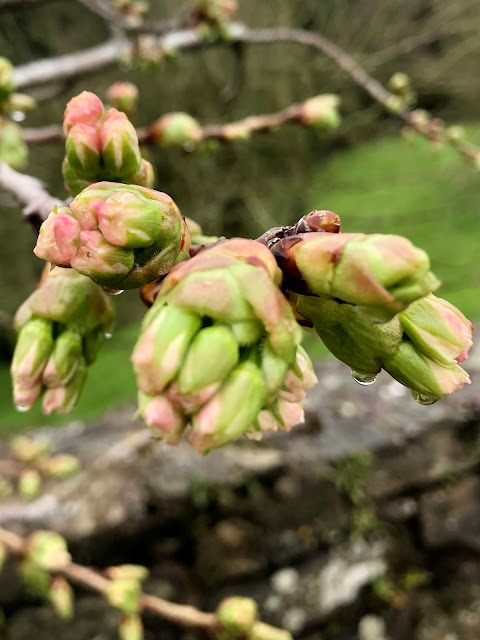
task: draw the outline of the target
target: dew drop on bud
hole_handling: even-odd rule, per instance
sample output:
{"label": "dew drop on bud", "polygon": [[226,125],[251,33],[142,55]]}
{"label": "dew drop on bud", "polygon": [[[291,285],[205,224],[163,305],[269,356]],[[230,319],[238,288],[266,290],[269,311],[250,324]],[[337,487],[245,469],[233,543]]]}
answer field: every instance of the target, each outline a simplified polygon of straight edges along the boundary
{"label": "dew drop on bud", "polygon": [[125,291],[123,290],[119,290],[106,287],[102,287],[103,291],[108,295],[112,296],[116,296],[121,294]]}
{"label": "dew drop on bud", "polygon": [[366,373],[354,371],[352,368],[351,374],[355,381],[359,384],[366,386],[370,385],[374,383],[376,379],[376,374]]}
{"label": "dew drop on bud", "polygon": [[10,115],[12,120],[13,120],[16,122],[21,122],[25,119],[26,115],[23,111],[16,110],[18,111],[13,111]]}
{"label": "dew drop on bud", "polygon": [[412,396],[417,403],[424,405],[431,405],[437,402],[440,399],[430,394],[422,393],[417,392],[419,391],[411,390]]}
{"label": "dew drop on bud", "polygon": [[104,335],[105,339],[109,340],[110,339],[111,339],[113,334],[111,333],[113,332],[105,332]]}
{"label": "dew drop on bud", "polygon": [[15,405],[16,412],[17,411],[21,413],[27,412],[29,409],[29,407],[25,405],[19,403]]}

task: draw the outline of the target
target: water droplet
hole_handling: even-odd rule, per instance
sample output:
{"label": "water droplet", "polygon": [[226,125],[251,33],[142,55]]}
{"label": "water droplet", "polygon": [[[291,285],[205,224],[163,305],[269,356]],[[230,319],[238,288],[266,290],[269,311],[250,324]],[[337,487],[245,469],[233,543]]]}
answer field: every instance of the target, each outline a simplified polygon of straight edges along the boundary
{"label": "water droplet", "polygon": [[374,383],[376,379],[376,374],[366,373],[355,371],[352,368],[351,374],[355,381],[359,384],[366,386],[370,385]]}
{"label": "water droplet", "polygon": [[19,403],[15,405],[16,412],[17,411],[21,413],[27,412],[29,409],[29,407],[25,405]]}
{"label": "water droplet", "polygon": [[110,339],[111,339],[113,334],[111,333],[113,332],[105,332],[104,335],[105,339],[109,340]]}
{"label": "water droplet", "polygon": [[106,287],[102,287],[103,291],[108,295],[112,296],[116,296],[121,294],[125,291],[123,290],[119,290]]}
{"label": "water droplet", "polygon": [[21,122],[25,119],[26,115],[23,111],[16,110],[18,111],[13,111],[10,115],[12,120],[13,120],[16,122]]}
{"label": "water droplet", "polygon": [[430,394],[422,393],[417,392],[419,391],[411,390],[412,396],[417,403],[424,405],[431,405],[437,402],[440,399]]}

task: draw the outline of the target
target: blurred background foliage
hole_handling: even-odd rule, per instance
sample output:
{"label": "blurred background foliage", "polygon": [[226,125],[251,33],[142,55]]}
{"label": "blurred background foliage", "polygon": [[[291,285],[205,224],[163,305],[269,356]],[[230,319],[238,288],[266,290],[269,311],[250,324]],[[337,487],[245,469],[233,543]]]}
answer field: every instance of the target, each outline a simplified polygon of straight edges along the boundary
{"label": "blurred background foliage", "polygon": [[[440,292],[474,320],[480,319],[480,196],[478,171],[466,164],[451,150],[434,148],[418,137],[408,141],[399,136],[400,123],[386,114],[334,64],[306,47],[286,43],[238,47],[216,46],[179,55],[146,73],[126,63],[88,76],[40,87],[32,91],[41,104],[24,122],[28,127],[60,122],[66,101],[85,88],[105,97],[106,89],[115,79],[133,80],[140,89],[140,109],[134,120],[139,127],[172,110],[188,111],[204,124],[232,121],[252,113],[268,113],[318,93],[336,93],[341,97],[343,121],[339,130],[325,137],[292,125],[275,132],[207,152],[187,154],[176,150],[145,150],[157,170],[157,187],[173,196],[183,213],[199,221],[206,233],[255,237],[269,227],[293,222],[313,208],[330,208],[342,216],[343,230],[403,234],[430,253],[434,270],[444,283]],[[418,93],[418,105],[453,123],[465,123],[472,142],[480,143],[478,112],[480,90],[478,25],[480,20],[479,0],[280,0],[267,2],[240,0],[239,19],[252,26],[293,26],[317,31],[340,45],[384,84],[395,71],[406,71]],[[105,24],[75,1],[39,0],[0,9],[0,53],[17,65],[93,46],[110,37]],[[133,291],[118,297],[118,330],[90,374],[84,395],[72,418],[87,418],[134,398],[134,383],[128,357],[136,338],[138,320],[145,311]],[[12,314],[34,287],[42,265],[31,252],[35,240],[8,196],[0,193],[0,234],[3,239],[0,257],[0,322],[7,326]],[[51,194],[64,196],[60,167],[64,152],[61,144],[48,144],[32,147],[27,171],[45,181]],[[35,424],[54,424],[33,411],[26,415],[15,414],[9,403],[8,363],[0,365],[0,428],[7,430]],[[151,0],[151,16],[161,18],[179,14],[179,4],[173,0]],[[323,353],[317,341],[308,341],[314,355]]]}

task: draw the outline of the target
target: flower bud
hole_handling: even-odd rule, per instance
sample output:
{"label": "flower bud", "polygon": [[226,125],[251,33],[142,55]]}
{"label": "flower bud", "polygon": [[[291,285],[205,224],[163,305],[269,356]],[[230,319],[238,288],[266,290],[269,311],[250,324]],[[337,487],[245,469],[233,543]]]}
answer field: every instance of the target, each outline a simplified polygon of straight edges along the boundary
{"label": "flower bud", "polygon": [[35,469],[26,469],[21,472],[18,481],[18,491],[20,495],[28,500],[31,500],[38,496],[42,488],[42,480],[39,472]]}
{"label": "flower bud", "polygon": [[77,220],[71,216],[68,207],[61,207],[55,209],[42,224],[34,251],[35,255],[44,260],[60,265],[68,265],[77,252],[80,242],[80,226]]}
{"label": "flower bud", "polygon": [[105,169],[112,178],[121,178],[130,176],[139,171],[141,164],[141,157],[137,135],[135,129],[128,119],[126,115],[116,109],[112,108],[106,112],[100,132],[102,151],[102,156]]}
{"label": "flower bud", "polygon": [[9,60],[4,57],[0,57],[0,101],[8,97],[10,93],[14,91],[14,83],[13,74],[14,70],[13,66]]}
{"label": "flower bud", "polygon": [[46,438],[36,438],[34,439],[23,436],[15,436],[10,442],[10,448],[15,458],[25,463],[28,463],[39,460],[49,453],[51,446],[50,441]]}
{"label": "flower bud", "polygon": [[143,640],[144,638],[142,621],[139,615],[129,615],[124,617],[120,624],[119,629],[119,640]]}
{"label": "flower bud", "polygon": [[0,160],[11,166],[15,169],[22,169],[26,164],[28,157],[28,149],[24,141],[21,128],[13,122],[5,118],[0,117]]}
{"label": "flower bud", "polygon": [[40,568],[50,572],[62,571],[71,561],[71,557],[68,552],[66,543],[64,538],[57,533],[52,531],[40,531],[35,532],[28,537],[26,544],[27,556],[28,560]]}
{"label": "flower bud", "polygon": [[41,470],[49,477],[58,479],[70,477],[78,472],[80,468],[80,460],[74,455],[64,453],[66,454],[58,454],[41,462]]}
{"label": "flower bud", "polygon": [[[157,393],[162,391],[166,384],[176,376],[182,365],[186,353],[192,339],[200,328],[201,320],[197,315],[187,312],[173,306],[168,305],[163,307],[138,342],[132,355],[132,361],[136,375],[139,388],[146,393]],[[157,313],[157,309],[153,306],[149,314],[153,316]]]}
{"label": "flower bud", "polygon": [[27,558],[22,560],[18,566],[18,571],[22,581],[29,595],[38,598],[44,599],[48,596],[51,580],[48,570],[31,561],[31,560]]}
{"label": "flower bud", "polygon": [[20,93],[12,93],[8,98],[2,105],[3,110],[11,114],[16,111],[25,112],[30,111],[36,107],[37,103],[34,98],[26,94]]}
{"label": "flower bud", "polygon": [[210,385],[224,380],[238,362],[239,354],[239,348],[232,331],[226,326],[215,325],[202,329],[195,337],[190,346],[185,360],[179,373],[178,380],[180,392],[188,394],[199,390]]}
{"label": "flower bud", "polygon": [[151,429],[153,436],[159,438],[167,444],[173,445],[178,443],[186,426],[185,418],[182,415],[169,400],[166,396],[162,395],[152,396],[139,392],[139,407],[145,422]]}
{"label": "flower bud", "polygon": [[248,634],[257,618],[257,606],[254,600],[250,598],[234,596],[224,599],[217,608],[216,613],[219,623],[230,633],[234,636],[244,636]]}
{"label": "flower bud", "polygon": [[139,185],[151,189],[153,188],[155,180],[155,174],[154,169],[151,163],[146,160],[142,158],[139,170],[130,178],[125,180],[128,183]]}
{"label": "flower bud", "polygon": [[441,364],[459,363],[468,357],[468,351],[472,345],[472,335],[473,325],[457,308],[446,301],[431,294],[414,302],[404,311],[399,315],[400,321],[405,332],[419,350],[424,354]]}
{"label": "flower bud", "polygon": [[384,320],[405,308],[410,303],[436,289],[440,284],[431,271],[427,253],[413,246],[405,237],[375,234],[371,235],[344,233],[339,234],[325,233],[308,233],[285,238],[274,245],[271,250],[283,267],[289,282],[289,288],[294,290],[296,283],[303,279],[313,294],[329,296],[364,307],[374,314],[379,314]]}
{"label": "flower bud", "polygon": [[13,380],[21,384],[25,387],[34,387],[40,380],[41,376],[49,357],[53,347],[52,323],[42,319],[34,319],[29,322],[21,329],[16,346],[11,366],[11,372]]}
{"label": "flower bud", "polygon": [[336,129],[340,123],[340,116],[338,111],[339,101],[338,95],[326,94],[313,97],[307,100],[301,105],[300,120],[303,124],[317,128],[321,130],[329,130]]}
{"label": "flower bud", "polygon": [[63,127],[65,136],[67,136],[72,127],[77,124],[83,124],[93,126],[97,126],[104,114],[104,107],[102,101],[94,94],[88,91],[84,91],[71,99],[67,104],[64,115]]}
{"label": "flower bud", "polygon": [[127,82],[121,82],[119,81],[112,84],[107,91],[107,98],[111,105],[118,110],[127,114],[128,115],[132,115],[136,110],[138,99],[138,88],[133,83]]}
{"label": "flower bud", "polygon": [[111,276],[126,276],[133,267],[135,259],[133,251],[123,248],[115,246],[108,242],[99,231],[80,231],[80,245],[78,251],[72,258],[70,262],[72,268],[100,284],[107,286],[112,283]]}
{"label": "flower bud", "polygon": [[425,404],[433,402],[460,389],[465,384],[470,384],[469,375],[457,364],[443,365],[423,354],[412,342],[404,340],[399,345],[393,355],[384,359],[383,364],[386,371],[394,378],[413,391],[431,400],[424,400]]}
{"label": "flower bud", "polygon": [[61,576],[55,576],[52,581],[48,594],[49,600],[54,610],[60,618],[67,621],[72,619],[74,614],[74,594],[72,589],[66,580]]}
{"label": "flower bud", "polygon": [[248,635],[248,640],[293,640],[292,635],[288,631],[273,627],[262,622],[258,621],[253,626],[251,630]]}
{"label": "flower bud", "polygon": [[183,146],[189,143],[197,144],[203,138],[202,129],[197,120],[186,113],[179,112],[177,113],[169,113],[162,116],[153,123],[150,130],[150,134],[153,142],[157,145],[163,147]]}
{"label": "flower bud", "polygon": [[66,157],[70,167],[77,177],[85,179],[95,179],[100,170],[100,158],[101,146],[100,135],[98,131],[94,126],[78,123],[71,128],[66,139]]}
{"label": "flower bud", "polygon": [[74,197],[80,193],[92,183],[88,179],[79,178],[75,171],[71,167],[68,161],[67,157],[65,157],[62,163],[62,174],[64,182],[64,186],[66,190],[70,195]]}
{"label": "flower bud", "polygon": [[212,449],[223,445],[237,438],[248,430],[264,404],[265,398],[265,385],[262,374],[257,365],[249,360],[238,365],[229,376],[218,392],[200,411],[192,420],[193,430],[190,436],[190,443],[201,453],[205,454]]}
{"label": "flower bud", "polygon": [[48,387],[55,387],[67,384],[74,374],[77,368],[82,361],[82,337],[77,333],[70,330],[66,330],[55,340],[54,347],[43,373],[42,377],[44,384]]}
{"label": "flower bud", "polygon": [[407,74],[400,72],[395,72],[391,77],[388,83],[388,87],[393,93],[398,94],[403,94],[405,91],[410,90],[411,86],[410,80]]}
{"label": "flower bud", "polygon": [[272,348],[268,340],[265,340],[262,346],[261,361],[261,366],[265,384],[265,391],[268,399],[274,399],[284,382],[290,367],[289,363],[276,354]]}
{"label": "flower bud", "polygon": [[43,397],[42,407],[42,411],[45,415],[49,415],[55,411],[61,414],[68,414],[73,408],[77,401],[85,381],[87,370],[85,361],[81,357],[73,375],[67,383],[61,386],[47,388]]}
{"label": "flower bud", "polygon": [[141,593],[140,584],[138,580],[122,578],[116,578],[109,583],[105,594],[108,603],[126,614],[134,614],[138,612],[139,608],[139,601]]}

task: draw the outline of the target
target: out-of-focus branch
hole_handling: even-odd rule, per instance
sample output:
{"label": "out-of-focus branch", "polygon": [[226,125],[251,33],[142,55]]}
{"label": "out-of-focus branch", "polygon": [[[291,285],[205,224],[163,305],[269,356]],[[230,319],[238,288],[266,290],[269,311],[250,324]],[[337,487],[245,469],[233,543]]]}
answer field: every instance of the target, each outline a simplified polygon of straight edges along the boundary
{"label": "out-of-focus branch", "polygon": [[33,225],[36,229],[46,219],[55,206],[62,206],[62,201],[50,195],[46,190],[43,183],[38,179],[26,174],[23,174],[13,169],[5,163],[0,160],[0,189],[8,193],[23,207],[22,213],[26,221]]}
{"label": "out-of-focus branch", "polygon": [[[173,603],[158,597],[146,594],[141,594],[139,602],[141,609],[155,614],[178,624],[189,627],[214,628],[218,622],[215,614],[203,612],[192,606]],[[94,570],[72,562],[67,562],[64,567],[57,572],[74,583],[105,595],[110,584],[110,580]],[[6,529],[0,528],[0,541],[12,554],[22,557],[27,551],[28,540]]]}

